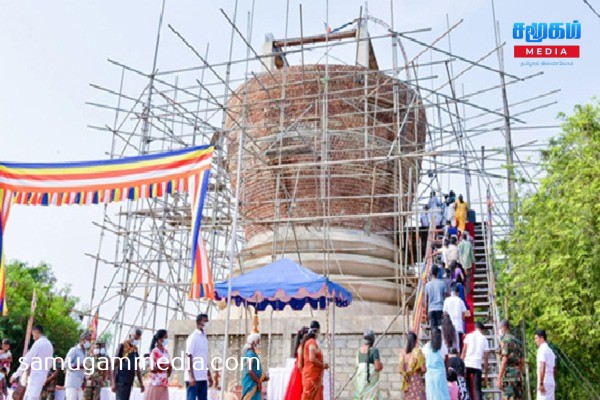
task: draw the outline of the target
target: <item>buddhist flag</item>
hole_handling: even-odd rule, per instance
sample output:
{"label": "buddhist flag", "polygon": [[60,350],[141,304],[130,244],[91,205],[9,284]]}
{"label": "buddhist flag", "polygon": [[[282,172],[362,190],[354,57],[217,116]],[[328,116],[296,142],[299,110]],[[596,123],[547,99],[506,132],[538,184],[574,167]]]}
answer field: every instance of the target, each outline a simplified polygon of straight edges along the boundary
{"label": "buddhist flag", "polygon": [[91,334],[91,342],[93,343],[97,340],[98,327],[99,313],[99,309],[97,309],[94,315],[91,320],[89,329]]}
{"label": "buddhist flag", "polygon": [[201,231],[202,212],[208,188],[210,170],[206,170],[198,174],[195,179],[191,181],[191,186],[190,191],[193,196],[192,208],[193,212],[192,225],[192,251],[191,255],[192,259],[192,280],[188,298],[192,300],[207,299],[214,299],[214,286],[206,248]]}
{"label": "buddhist flag", "polygon": [[[104,204],[113,202],[154,198],[162,198],[167,194],[189,192],[195,200],[192,209],[193,228],[192,235],[194,239],[193,245],[192,270],[197,268],[196,260],[201,259],[200,230],[202,215],[202,208],[208,185],[208,177],[212,162],[213,146],[195,146],[158,154],[146,154],[141,156],[118,159],[75,162],[47,163],[30,163],[0,162],[0,311],[6,314],[6,301],[5,297],[6,277],[5,265],[2,260],[6,251],[3,240],[6,230],[6,225],[11,205],[50,206]],[[194,275],[200,280],[196,283],[211,288],[213,284],[209,275],[201,270]],[[194,184],[193,190],[188,189]]]}

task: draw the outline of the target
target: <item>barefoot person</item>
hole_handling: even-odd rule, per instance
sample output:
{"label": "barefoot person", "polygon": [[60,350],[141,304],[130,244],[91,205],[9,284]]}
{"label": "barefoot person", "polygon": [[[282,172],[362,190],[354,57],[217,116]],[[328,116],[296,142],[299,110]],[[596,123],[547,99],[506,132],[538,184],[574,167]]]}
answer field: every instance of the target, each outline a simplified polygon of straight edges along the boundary
{"label": "barefoot person", "polygon": [[129,333],[126,340],[119,345],[116,354],[116,361],[112,376],[112,389],[116,396],[116,400],[129,400],[134,382],[136,376],[140,385],[140,391],[143,393],[145,391],[142,380],[141,371],[138,365],[139,353],[138,348],[141,339],[142,331],[137,328],[132,328]]}
{"label": "barefoot person", "polygon": [[268,381],[268,377],[262,369],[261,362],[256,351],[260,348],[260,333],[253,333],[247,338],[247,343],[242,350],[243,357],[242,391],[242,400],[261,400],[262,396],[262,384],[264,381]]}
{"label": "barefoot person", "polygon": [[205,331],[209,322],[208,314],[199,314],[196,319],[196,329],[189,336],[186,342],[186,356],[188,359],[188,364],[184,374],[184,380],[186,381],[187,395],[187,400],[208,400],[208,386],[213,387],[213,382],[211,373],[209,369],[209,359],[208,340]]}
{"label": "barefoot person", "polygon": [[538,346],[537,357],[537,369],[538,373],[537,394],[537,400],[555,400],[555,387],[554,372],[556,356],[547,343],[547,338],[545,330],[540,329],[535,332],[535,336],[534,338],[536,346]]}
{"label": "barefoot person", "polygon": [[357,356],[358,368],[355,380],[355,389],[354,400],[379,400],[380,396],[379,389],[380,373],[383,368],[378,349],[373,347],[375,342],[375,333],[371,330],[367,330],[363,337],[363,344],[359,350]]}
{"label": "barefoot person", "polygon": [[301,400],[323,400],[323,374],[324,370],[329,368],[328,364],[323,362],[323,354],[316,340],[320,332],[320,324],[316,321],[312,321],[310,327],[308,334],[305,336],[303,346],[303,363],[302,378],[303,390]]}
{"label": "barefoot person", "polygon": [[308,332],[309,328],[304,326],[301,330],[299,330],[296,337],[293,355],[296,359],[291,376],[286,389],[284,400],[296,400],[302,397],[302,379],[303,357],[303,351],[301,344],[304,337]]}
{"label": "barefoot person", "polygon": [[65,396],[66,400],[83,400],[83,387],[85,379],[85,367],[84,363],[88,352],[91,347],[91,333],[85,331],[80,337],[79,343],[71,348],[66,356],[65,364],[66,368],[65,391]]}
{"label": "barefoot person", "polygon": [[153,337],[150,347],[150,364],[151,368],[150,373],[150,377],[144,399],[147,400],[169,400],[168,383],[172,370],[169,353],[166,347],[168,343],[168,332],[164,329],[159,329]]}
{"label": "barefoot person", "polygon": [[412,331],[407,334],[407,340],[406,347],[401,351],[399,365],[402,378],[402,391],[404,400],[425,400],[426,396],[425,387],[423,381],[423,377],[426,372],[425,358],[422,352],[417,346],[417,335]]}

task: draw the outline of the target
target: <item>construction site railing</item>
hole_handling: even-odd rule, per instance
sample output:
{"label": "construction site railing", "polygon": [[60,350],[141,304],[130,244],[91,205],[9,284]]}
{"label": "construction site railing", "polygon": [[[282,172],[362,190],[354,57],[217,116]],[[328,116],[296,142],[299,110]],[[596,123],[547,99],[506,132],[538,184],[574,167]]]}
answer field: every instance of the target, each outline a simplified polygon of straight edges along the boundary
{"label": "construction site railing", "polygon": [[[493,260],[493,250],[491,217],[487,222],[483,221],[481,223],[484,242],[484,248],[486,264],[486,272],[488,283],[488,295],[490,303],[490,314],[492,326],[493,349],[498,351],[500,346],[499,339],[496,334],[498,330],[500,322],[500,317],[497,304],[496,289],[495,274]],[[495,382],[494,381],[491,388],[484,389],[484,393],[492,395],[494,399],[502,399],[502,391],[494,386]],[[495,367],[497,369],[495,373],[499,373],[500,361],[499,359]],[[491,210],[488,211],[488,216],[491,216]]]}
{"label": "construction site railing", "polygon": [[423,318],[425,285],[427,284],[427,279],[430,272],[433,259],[433,252],[432,245],[436,239],[436,226],[435,215],[433,215],[430,222],[428,231],[425,261],[426,265],[423,270],[419,264],[417,273],[418,277],[417,295],[415,300],[414,315],[412,329],[419,338],[421,323]]}

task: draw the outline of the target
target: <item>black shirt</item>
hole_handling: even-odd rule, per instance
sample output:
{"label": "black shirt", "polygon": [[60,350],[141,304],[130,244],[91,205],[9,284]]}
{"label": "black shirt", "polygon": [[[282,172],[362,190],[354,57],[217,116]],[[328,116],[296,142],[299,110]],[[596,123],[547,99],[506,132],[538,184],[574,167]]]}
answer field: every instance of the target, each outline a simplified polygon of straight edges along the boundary
{"label": "black shirt", "polygon": [[[119,360],[115,360],[116,380],[116,384],[127,385],[132,385],[135,379],[137,368],[137,362],[140,355],[136,352],[130,352],[128,356],[129,362],[125,359]],[[123,358],[123,344],[120,344],[117,351],[116,358]]]}
{"label": "black shirt", "polygon": [[464,378],[465,370],[465,365],[462,359],[461,359],[457,356],[451,356],[453,357],[449,357],[448,363],[448,367],[453,369],[455,371],[458,376],[463,376]]}

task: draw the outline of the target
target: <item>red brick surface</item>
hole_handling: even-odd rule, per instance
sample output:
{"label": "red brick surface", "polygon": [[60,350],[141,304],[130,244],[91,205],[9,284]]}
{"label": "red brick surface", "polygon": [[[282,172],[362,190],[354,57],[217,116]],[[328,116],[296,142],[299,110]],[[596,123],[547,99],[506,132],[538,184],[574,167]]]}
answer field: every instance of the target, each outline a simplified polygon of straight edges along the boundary
{"label": "red brick surface", "polygon": [[[323,128],[323,99],[325,65],[290,66],[284,76],[283,69],[262,74],[240,86],[230,98],[227,119],[228,139],[227,144],[228,160],[227,167],[235,190],[239,133],[244,126],[248,136],[245,140],[242,168],[242,189],[240,210],[243,220],[268,220],[279,217],[318,217],[326,214],[339,216],[394,211],[399,179],[395,160],[375,162],[371,158],[387,156],[397,134],[397,116],[393,108],[394,84],[399,94],[399,125],[406,119],[400,134],[403,154],[422,148],[426,133],[425,113],[419,99],[408,109],[406,101],[416,95],[403,84],[381,73],[369,71],[367,84],[367,147],[365,147],[365,70],[359,67],[345,66],[329,66],[329,85],[327,105],[328,150],[325,155],[328,161],[349,160],[361,160],[332,165],[324,169],[319,165],[301,166],[306,163],[317,163],[321,161],[324,141]],[[379,233],[393,231],[394,217],[339,219],[330,222],[330,226]],[[256,224],[246,226],[246,236],[248,240],[258,233],[273,229],[273,225]],[[408,169],[415,166],[415,157],[402,162],[404,187],[407,188]],[[321,199],[324,185],[328,199],[324,208]],[[303,225],[321,226],[322,221],[316,219]],[[322,185],[322,173],[329,177],[329,184]],[[280,165],[284,167],[265,170],[260,168]],[[398,154],[397,142],[391,154]],[[367,196],[357,200],[351,196]],[[413,180],[417,176],[413,169]]]}

